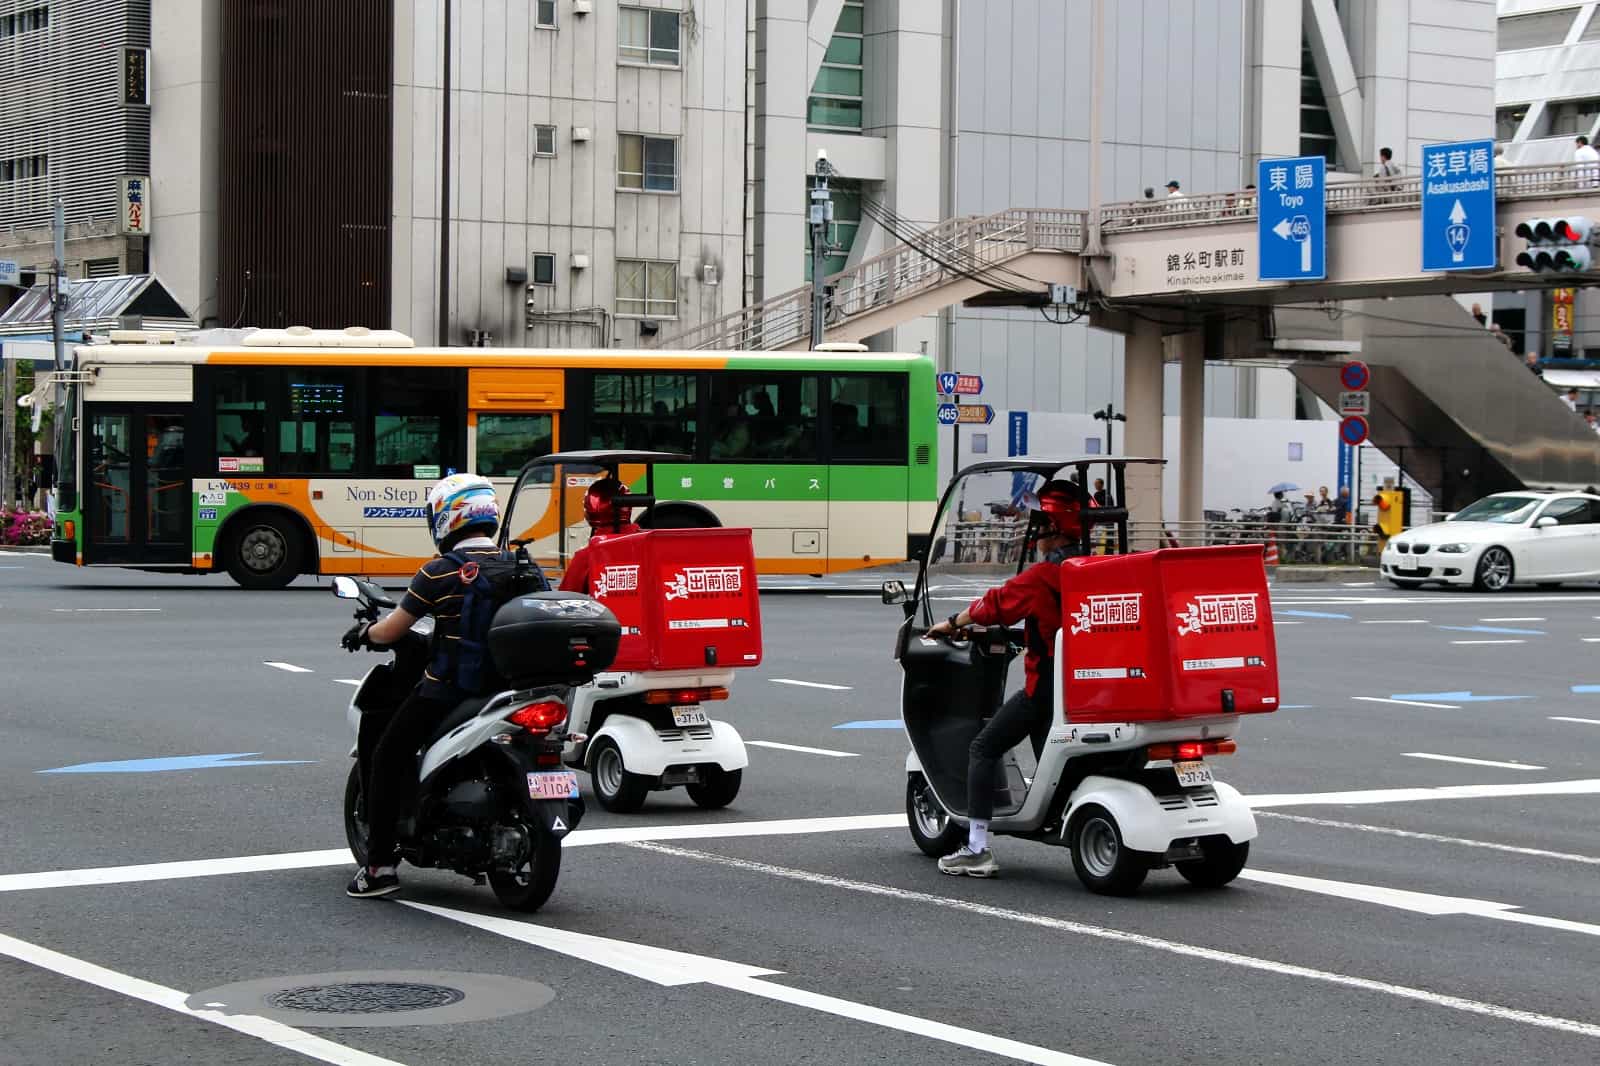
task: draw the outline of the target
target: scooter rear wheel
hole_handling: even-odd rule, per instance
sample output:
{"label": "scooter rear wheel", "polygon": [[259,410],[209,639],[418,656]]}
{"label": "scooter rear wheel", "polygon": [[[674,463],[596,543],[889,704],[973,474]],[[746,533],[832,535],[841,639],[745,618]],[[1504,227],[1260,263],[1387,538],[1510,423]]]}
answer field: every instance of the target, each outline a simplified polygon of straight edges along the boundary
{"label": "scooter rear wheel", "polygon": [[742,770],[724,770],[714,765],[709,765],[701,768],[703,779],[700,783],[689,783],[685,789],[695,804],[704,809],[718,809],[728,806],[738,795],[742,782]]}
{"label": "scooter rear wheel", "polygon": [[528,863],[519,872],[491,871],[487,874],[490,886],[499,902],[509,908],[526,912],[536,911],[545,903],[553,892],[559,875],[561,863],[561,850],[560,841],[542,832],[532,831],[533,852]]}
{"label": "scooter rear wheel", "polygon": [[1069,832],[1074,869],[1083,885],[1094,893],[1108,895],[1132,895],[1147,877],[1151,864],[1151,856],[1127,847],[1114,817],[1102,807],[1090,805],[1074,815]]}
{"label": "scooter rear wheel", "polygon": [[1249,842],[1234,844],[1224,836],[1201,840],[1202,858],[1175,863],[1179,874],[1198,888],[1207,889],[1221,888],[1235,879],[1245,866],[1248,859]]}
{"label": "scooter rear wheel", "polygon": [[957,850],[966,839],[966,828],[951,819],[944,810],[921,774],[915,773],[908,776],[906,795],[906,810],[909,830],[913,839],[924,854],[932,858],[940,858]]}

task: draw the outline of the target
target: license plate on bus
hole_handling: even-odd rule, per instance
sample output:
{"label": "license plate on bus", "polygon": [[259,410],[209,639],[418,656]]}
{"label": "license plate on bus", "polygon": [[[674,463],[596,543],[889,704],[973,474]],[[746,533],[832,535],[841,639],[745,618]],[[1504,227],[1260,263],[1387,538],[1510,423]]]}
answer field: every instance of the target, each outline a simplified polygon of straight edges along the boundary
{"label": "license plate on bus", "polygon": [[530,798],[554,801],[578,797],[578,787],[576,773],[572,771],[551,771],[549,772],[531,772],[527,775]]}
{"label": "license plate on bus", "polygon": [[672,712],[674,723],[677,727],[704,726],[711,724],[707,714],[697,706],[673,706]]}
{"label": "license plate on bus", "polygon": [[1208,765],[1201,760],[1174,762],[1174,767],[1180,787],[1187,788],[1213,784],[1212,774]]}

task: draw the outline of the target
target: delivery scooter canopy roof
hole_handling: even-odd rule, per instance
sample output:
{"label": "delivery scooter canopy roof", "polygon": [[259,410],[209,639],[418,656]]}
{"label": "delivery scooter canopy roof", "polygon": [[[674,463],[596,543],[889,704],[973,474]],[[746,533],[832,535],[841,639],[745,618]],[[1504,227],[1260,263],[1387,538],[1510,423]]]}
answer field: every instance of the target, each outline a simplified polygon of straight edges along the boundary
{"label": "delivery scooter canopy roof", "polygon": [[1046,478],[1065,467],[1104,464],[1122,465],[1129,464],[1165,465],[1166,460],[1162,458],[1109,455],[1100,454],[1071,457],[1052,457],[1020,456],[1003,459],[989,460],[969,465],[958,472],[958,477],[989,472],[1016,471],[1033,472]]}

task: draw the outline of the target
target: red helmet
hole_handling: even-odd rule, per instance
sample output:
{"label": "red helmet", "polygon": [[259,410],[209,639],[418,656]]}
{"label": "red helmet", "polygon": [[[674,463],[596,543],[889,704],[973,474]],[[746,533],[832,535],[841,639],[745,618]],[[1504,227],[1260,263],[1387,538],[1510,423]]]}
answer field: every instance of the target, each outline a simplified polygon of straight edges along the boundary
{"label": "red helmet", "polygon": [[583,509],[586,520],[593,531],[609,531],[617,529],[629,522],[631,518],[631,507],[617,506],[614,501],[617,496],[625,494],[625,488],[619,480],[611,477],[604,477],[594,482],[588,487],[583,500]]}
{"label": "red helmet", "polygon": [[1084,505],[1084,494],[1078,485],[1068,481],[1057,479],[1048,482],[1037,491],[1038,510],[1043,513],[1059,534],[1075,538],[1082,534],[1081,510]]}

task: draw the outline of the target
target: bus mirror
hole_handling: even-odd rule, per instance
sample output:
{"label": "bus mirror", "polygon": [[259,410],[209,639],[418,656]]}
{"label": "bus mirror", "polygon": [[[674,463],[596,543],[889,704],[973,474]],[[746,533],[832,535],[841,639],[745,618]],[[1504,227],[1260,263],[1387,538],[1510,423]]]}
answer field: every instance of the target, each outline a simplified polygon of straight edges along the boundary
{"label": "bus mirror", "polygon": [[883,583],[881,589],[882,603],[889,605],[902,605],[909,602],[909,597],[903,581],[897,580],[890,580]]}
{"label": "bus mirror", "polygon": [[336,597],[343,599],[359,599],[360,591],[356,583],[352,578],[345,576],[338,576],[333,579],[333,591]]}

